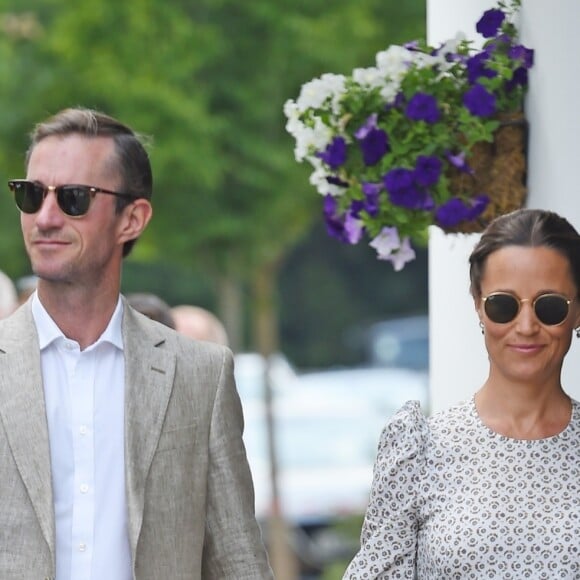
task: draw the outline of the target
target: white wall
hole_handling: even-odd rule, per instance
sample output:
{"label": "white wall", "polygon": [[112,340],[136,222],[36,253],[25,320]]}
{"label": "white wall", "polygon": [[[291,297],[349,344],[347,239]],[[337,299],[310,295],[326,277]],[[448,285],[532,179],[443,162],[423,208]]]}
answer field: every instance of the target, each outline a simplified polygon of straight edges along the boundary
{"label": "white wall", "polygon": [[[530,90],[526,108],[530,129],[528,169],[528,206],[552,209],[568,218],[576,228],[580,229],[580,148],[580,114],[577,103],[580,92],[580,62],[575,34],[580,22],[580,2],[576,0],[524,0],[520,20],[522,42],[536,51],[536,61],[530,75]],[[429,306],[430,328],[430,390],[432,411],[445,408],[457,401],[470,397],[487,377],[487,359],[478,322],[468,290],[468,256],[479,235],[446,235],[434,226],[430,232],[429,259]],[[427,27],[429,44],[435,44],[452,37],[460,30],[470,38],[475,38],[475,24],[485,10],[497,4],[491,0],[427,0]],[[575,398],[580,399],[580,340],[575,338],[566,361],[563,376],[564,387]]]}
{"label": "white wall", "polygon": [[580,25],[580,2],[576,0],[526,0],[521,15],[521,35],[523,43],[535,49],[535,65],[531,72],[531,86],[526,105],[527,114],[530,120],[529,167],[528,171],[530,187],[528,206],[553,210],[567,217],[576,228],[580,229],[580,104],[580,54],[578,40],[578,33]]}
{"label": "white wall", "polygon": [[[526,108],[530,123],[529,164],[528,175],[529,187],[528,206],[553,210],[564,216],[580,231],[580,96],[580,57],[578,45],[578,31],[580,24],[580,2],[576,0],[524,0],[520,23],[522,43],[535,49],[535,61]],[[571,349],[565,362],[563,377],[563,386],[575,399],[580,399],[580,339],[574,337]]]}

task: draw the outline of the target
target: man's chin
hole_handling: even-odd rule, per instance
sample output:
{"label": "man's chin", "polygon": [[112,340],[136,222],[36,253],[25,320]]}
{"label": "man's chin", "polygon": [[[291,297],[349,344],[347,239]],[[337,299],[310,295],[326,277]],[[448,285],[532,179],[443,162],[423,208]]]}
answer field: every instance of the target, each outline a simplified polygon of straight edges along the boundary
{"label": "man's chin", "polygon": [[66,283],[70,282],[70,275],[61,268],[54,268],[44,267],[42,268],[33,266],[32,270],[34,274],[38,277],[39,281],[46,283]]}

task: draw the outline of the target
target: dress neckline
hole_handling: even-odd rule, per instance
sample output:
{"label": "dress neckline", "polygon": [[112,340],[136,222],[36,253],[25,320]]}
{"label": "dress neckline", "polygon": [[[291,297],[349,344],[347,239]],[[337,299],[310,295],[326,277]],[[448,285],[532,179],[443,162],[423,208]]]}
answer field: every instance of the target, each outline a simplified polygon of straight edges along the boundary
{"label": "dress neckline", "polygon": [[495,431],[487,425],[484,422],[480,416],[475,403],[475,393],[469,401],[469,410],[470,414],[478,426],[482,429],[486,431],[489,435],[502,441],[520,444],[535,445],[558,440],[563,437],[567,437],[571,428],[577,417],[578,413],[578,402],[574,399],[570,397],[571,405],[571,412],[569,421],[560,432],[544,438],[532,439],[520,439],[501,434]]}

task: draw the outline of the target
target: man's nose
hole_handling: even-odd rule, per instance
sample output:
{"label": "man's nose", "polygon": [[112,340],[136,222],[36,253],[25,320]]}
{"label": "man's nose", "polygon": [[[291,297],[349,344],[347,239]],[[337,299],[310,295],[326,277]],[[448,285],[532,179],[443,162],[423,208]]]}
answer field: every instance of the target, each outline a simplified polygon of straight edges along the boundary
{"label": "man's nose", "polygon": [[35,219],[37,226],[41,229],[43,229],[57,226],[62,224],[64,218],[64,214],[58,205],[56,191],[50,190],[45,193],[42,205],[36,214]]}

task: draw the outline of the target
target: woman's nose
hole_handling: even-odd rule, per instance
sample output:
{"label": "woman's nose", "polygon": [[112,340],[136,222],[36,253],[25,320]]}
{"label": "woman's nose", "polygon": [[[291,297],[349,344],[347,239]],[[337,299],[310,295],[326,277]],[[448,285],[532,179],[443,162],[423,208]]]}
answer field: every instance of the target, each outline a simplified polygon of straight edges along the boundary
{"label": "woman's nose", "polygon": [[523,333],[529,334],[535,332],[539,327],[539,322],[535,314],[532,302],[528,300],[522,300],[522,304],[516,320],[518,330]]}

